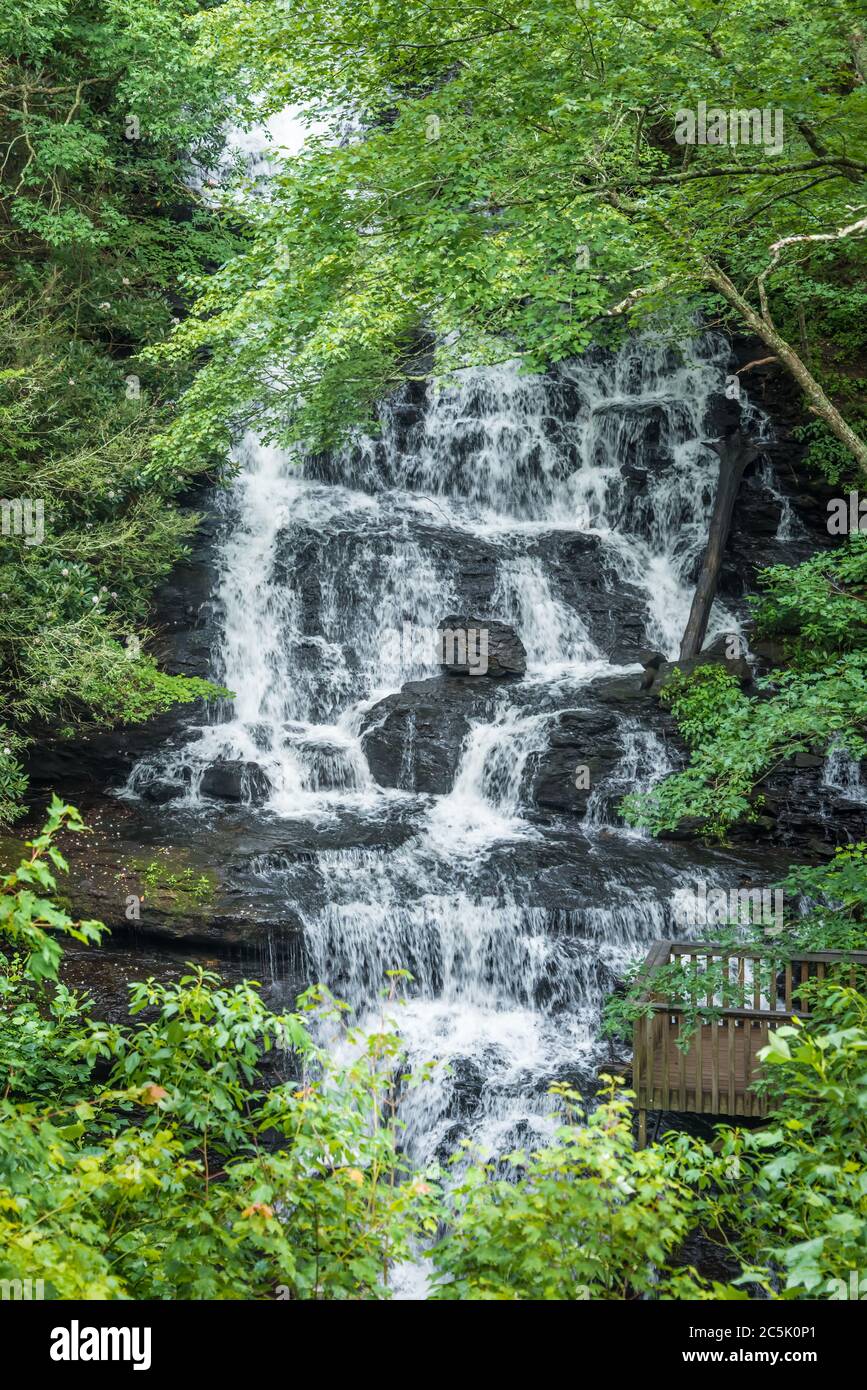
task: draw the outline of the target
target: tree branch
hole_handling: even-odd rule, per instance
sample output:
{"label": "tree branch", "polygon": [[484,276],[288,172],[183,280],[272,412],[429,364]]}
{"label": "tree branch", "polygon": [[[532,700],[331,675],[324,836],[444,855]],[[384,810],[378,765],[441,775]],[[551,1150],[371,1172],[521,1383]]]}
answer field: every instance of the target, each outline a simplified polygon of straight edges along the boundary
{"label": "tree branch", "polygon": [[766,279],[778,264],[783,250],[788,246],[801,243],[814,243],[834,241],[867,233],[867,216],[843,228],[839,228],[835,232],[793,235],[780,239],[769,248],[772,254],[768,266],[757,278],[757,283],[762,315],[766,322],[771,323],[767,310]]}

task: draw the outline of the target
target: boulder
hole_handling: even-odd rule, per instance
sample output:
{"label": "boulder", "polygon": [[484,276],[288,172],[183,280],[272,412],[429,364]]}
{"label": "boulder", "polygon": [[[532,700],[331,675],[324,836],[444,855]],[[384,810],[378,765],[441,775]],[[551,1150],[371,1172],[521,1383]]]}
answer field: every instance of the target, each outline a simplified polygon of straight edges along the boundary
{"label": "boulder", "polygon": [[157,805],[165,804],[182,796],[187,788],[183,783],[167,778],[157,778],[141,787],[141,795],[150,802]]}
{"label": "boulder", "polygon": [[200,785],[200,790],[203,795],[221,800],[258,803],[266,799],[271,785],[267,776],[255,762],[228,759],[217,761],[205,770]]}
{"label": "boulder", "polygon": [[527,667],[526,649],[512,626],[496,620],[477,618],[464,615],[450,615],[440,620],[441,666],[446,675],[453,677],[471,676],[476,679],[485,675],[497,679],[523,676]]}

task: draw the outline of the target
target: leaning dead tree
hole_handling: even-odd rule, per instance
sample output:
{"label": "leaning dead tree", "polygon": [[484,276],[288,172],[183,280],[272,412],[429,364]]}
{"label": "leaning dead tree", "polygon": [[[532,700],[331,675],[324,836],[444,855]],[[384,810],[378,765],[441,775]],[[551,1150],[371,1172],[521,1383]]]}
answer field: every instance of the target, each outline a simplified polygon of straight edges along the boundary
{"label": "leaning dead tree", "polygon": [[714,600],[723,555],[730,531],[734,506],[746,468],[768,448],[767,444],[758,444],[739,429],[732,434],[709,445],[719,456],[719,478],[702,566],[680,650],[680,659],[684,660],[696,656],[700,651],[706,634],[710,611]]}

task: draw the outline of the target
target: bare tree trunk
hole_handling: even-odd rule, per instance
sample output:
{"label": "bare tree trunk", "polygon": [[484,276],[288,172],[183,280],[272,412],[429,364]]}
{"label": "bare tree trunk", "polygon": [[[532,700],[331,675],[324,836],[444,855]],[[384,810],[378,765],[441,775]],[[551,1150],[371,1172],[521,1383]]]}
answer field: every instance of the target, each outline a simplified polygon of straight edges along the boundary
{"label": "bare tree trunk", "polygon": [[725,273],[711,261],[704,259],[706,278],[737,311],[754,333],[762,339],[794,377],[805,394],[811,410],[826,423],[833,433],[855,457],[863,473],[867,476],[867,444],[853,431],[839,411],[832,403],[799,356],[770,323],[746,301]]}
{"label": "bare tree trunk", "polygon": [[709,616],[716,592],[721,562],[730,531],[733,509],[746,467],[757,458],[762,449],[739,430],[735,434],[710,445],[719,455],[719,478],[702,566],[689,617],[680,647],[680,659],[684,660],[696,656],[700,651],[706,634]]}

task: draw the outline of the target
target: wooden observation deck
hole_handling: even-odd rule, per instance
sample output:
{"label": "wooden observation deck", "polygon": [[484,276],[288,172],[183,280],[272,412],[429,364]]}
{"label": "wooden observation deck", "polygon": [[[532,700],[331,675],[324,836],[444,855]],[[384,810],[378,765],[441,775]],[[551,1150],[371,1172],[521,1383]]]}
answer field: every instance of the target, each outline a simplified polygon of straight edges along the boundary
{"label": "wooden observation deck", "polygon": [[[652,1011],[634,1022],[632,1083],[636,1096],[639,1148],[646,1144],[648,1110],[763,1118],[768,1112],[768,1099],[751,1088],[763,1071],[756,1055],[767,1044],[769,1030],[784,1025],[790,1018],[809,1018],[809,1005],[801,1000],[793,1007],[793,990],[810,979],[824,980],[830,964],[849,963],[849,983],[854,984],[856,967],[867,966],[867,952],[824,952],[799,954],[795,959],[774,961],[772,948],[733,950],[715,943],[659,941],[652,946],[642,970]],[[685,959],[700,968],[718,961],[737,998],[750,1000],[749,1007],[730,1007],[711,993],[697,1003],[714,1011],[714,1018],[700,1025],[694,1021],[688,1047],[677,1047],[687,1009],[653,992],[652,974],[665,965]]]}

